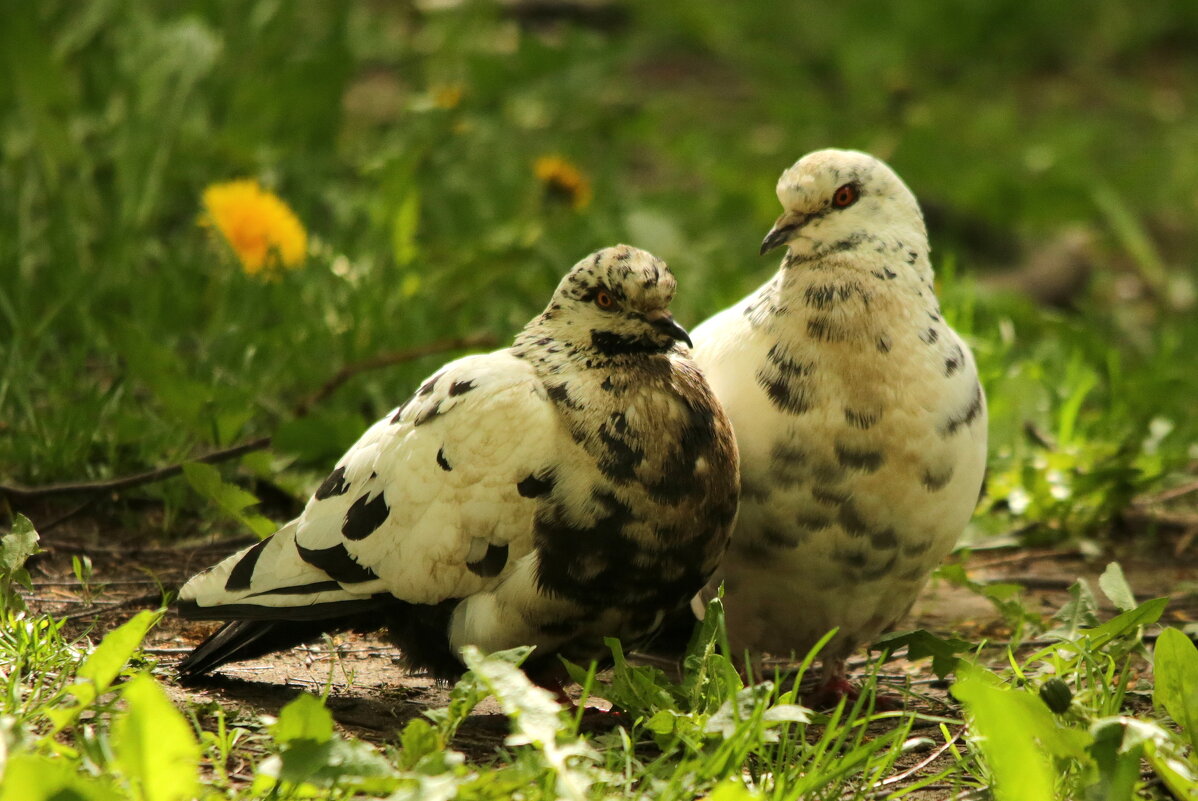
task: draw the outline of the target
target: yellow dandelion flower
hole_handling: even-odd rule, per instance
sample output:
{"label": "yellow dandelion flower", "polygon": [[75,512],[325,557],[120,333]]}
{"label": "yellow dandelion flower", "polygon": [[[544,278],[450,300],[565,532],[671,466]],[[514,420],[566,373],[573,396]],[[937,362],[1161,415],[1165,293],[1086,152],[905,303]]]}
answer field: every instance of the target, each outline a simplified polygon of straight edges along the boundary
{"label": "yellow dandelion flower", "polygon": [[457,85],[442,85],[433,89],[432,94],[432,104],[438,108],[447,110],[457,107],[461,101],[463,96],[463,90],[461,86]]}
{"label": "yellow dandelion flower", "polygon": [[201,222],[216,228],[238,257],[246,273],[253,275],[264,271],[273,272],[282,267],[294,268],[302,263],[307,251],[307,234],[294,212],[276,195],[262,188],[256,180],[248,179],[214,184],[205,189],[202,199],[206,213]]}
{"label": "yellow dandelion flower", "polygon": [[590,181],[578,168],[561,156],[552,155],[539,157],[534,164],[534,172],[537,178],[544,186],[549,195],[568,202],[577,211],[584,209],[591,203],[593,193]]}

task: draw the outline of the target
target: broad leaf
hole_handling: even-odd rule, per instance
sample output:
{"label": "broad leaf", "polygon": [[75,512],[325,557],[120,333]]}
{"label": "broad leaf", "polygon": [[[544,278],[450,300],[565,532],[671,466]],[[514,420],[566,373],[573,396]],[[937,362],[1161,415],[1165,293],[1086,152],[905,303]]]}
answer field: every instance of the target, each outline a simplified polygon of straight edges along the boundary
{"label": "broad leaf", "polygon": [[1157,622],[1168,604],[1168,597],[1162,597],[1147,601],[1132,610],[1122,613],[1100,625],[1081,633],[1089,639],[1090,647],[1097,649],[1102,648],[1116,638],[1136,632],[1143,627]]}
{"label": "broad leaf", "polygon": [[1194,747],[1198,750],[1198,648],[1179,630],[1169,627],[1162,631],[1155,646],[1154,661],[1155,686],[1153,696],[1155,705],[1163,708],[1176,723],[1184,729]]}
{"label": "broad leaf", "polygon": [[22,569],[28,559],[42,550],[38,547],[39,537],[32,522],[24,515],[18,513],[14,517],[11,530],[0,541],[0,574],[11,574]]}
{"label": "broad leaf", "polygon": [[198,792],[198,763],[201,751],[190,726],[148,673],[142,673],[128,682],[121,691],[128,707],[114,725],[113,739],[116,761],[143,801],[181,801],[195,797]]}
{"label": "broad leaf", "polygon": [[184,464],[183,469],[184,474],[191,486],[202,495],[215,503],[227,514],[245,525],[259,537],[264,538],[273,533],[277,527],[271,520],[259,514],[245,511],[250,507],[259,503],[258,499],[252,494],[233,484],[224,481],[216,468],[204,463],[193,462]]}
{"label": "broad leaf", "polygon": [[1134,594],[1123,573],[1121,566],[1116,562],[1110,562],[1099,580],[1099,585],[1103,592],[1120,611],[1124,612],[1135,608],[1136,604]]}
{"label": "broad leaf", "polygon": [[678,709],[677,701],[670,690],[672,684],[660,668],[646,665],[632,665],[627,662],[620,641],[614,638],[605,638],[605,643],[611,650],[613,661],[611,684],[603,689],[602,695],[610,702],[633,715],[644,715],[648,718],[661,709]]}
{"label": "broad leaf", "polygon": [[260,766],[253,787],[255,792],[264,793],[279,782],[318,788],[340,787],[353,788],[369,794],[388,794],[397,786],[395,768],[366,742],[344,740],[335,734],[332,715],[318,697],[304,693],[284,706],[270,732],[281,747],[281,754],[264,761]]}
{"label": "broad leaf", "polygon": [[82,664],[76,675],[76,682],[66,690],[77,700],[71,707],[47,711],[47,715],[55,723],[55,731],[60,730],[74,721],[77,716],[101,694],[108,689],[136,652],[150,629],[162,617],[163,611],[143,610],[128,621],[106,635]]}
{"label": "broad leaf", "polygon": [[931,655],[933,671],[942,679],[957,667],[959,659],[956,655],[971,649],[971,644],[966,641],[955,638],[942,638],[922,629],[904,632],[897,632],[885,635],[879,639],[871,646],[871,650],[879,650],[891,652],[907,646],[907,659],[915,661]]}
{"label": "broad leaf", "polygon": [[302,740],[323,743],[332,738],[334,732],[332,715],[319,698],[307,693],[302,693],[281,709],[278,719],[271,729],[271,733],[279,744],[289,744]]}
{"label": "broad leaf", "polygon": [[1096,627],[1099,621],[1096,613],[1097,605],[1088,583],[1079,578],[1069,589],[1070,598],[1053,617],[1062,624],[1047,633],[1051,636],[1057,636],[1067,640],[1075,640],[1081,629]]}
{"label": "broad leaf", "polygon": [[0,801],[117,801],[124,798],[124,794],[118,792],[109,781],[77,772],[77,764],[67,759],[46,757],[29,753],[20,753],[11,757],[6,764],[0,784]]}
{"label": "broad leaf", "polygon": [[972,719],[972,728],[977,744],[995,777],[995,797],[1001,801],[1028,801],[1054,798],[1056,771],[1050,761],[1051,756],[1087,759],[1086,747],[1091,739],[1086,732],[1058,725],[1048,708],[1031,692],[996,686],[984,670],[970,669],[952,688],[952,694],[964,703]]}
{"label": "broad leaf", "polygon": [[1142,743],[1125,748],[1125,728],[1120,720],[1113,718],[1091,728],[1094,740],[1089,749],[1097,765],[1099,778],[1093,787],[1093,795],[1106,801],[1132,801],[1135,784],[1139,777],[1140,760],[1144,751]]}
{"label": "broad leaf", "polygon": [[13,582],[28,589],[32,590],[32,582],[24,565],[29,558],[42,551],[38,546],[39,537],[31,521],[23,515],[15,514],[11,530],[0,539],[0,609],[8,607],[22,612],[26,607],[23,599],[12,587]]}

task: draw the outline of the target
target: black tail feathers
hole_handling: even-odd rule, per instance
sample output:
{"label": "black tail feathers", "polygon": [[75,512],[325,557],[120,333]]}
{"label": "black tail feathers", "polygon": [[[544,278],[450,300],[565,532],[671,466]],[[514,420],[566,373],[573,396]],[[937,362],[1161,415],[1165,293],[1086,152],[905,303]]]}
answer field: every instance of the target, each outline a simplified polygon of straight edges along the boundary
{"label": "black tail feathers", "polygon": [[179,663],[177,670],[181,681],[193,680],[227,663],[255,658],[270,653],[291,648],[318,639],[322,634],[347,628],[336,619],[310,621],[242,620],[229,622],[198,646]]}
{"label": "black tail feathers", "polygon": [[[341,605],[341,611],[332,604],[316,605],[325,608],[318,610],[314,607],[289,609],[257,608],[242,606],[200,610],[192,604],[180,603],[177,608],[182,616],[202,619],[224,614],[235,619],[228,622],[198,646],[177,665],[180,681],[193,680],[227,663],[255,658],[317,640],[324,634],[349,630],[370,631],[385,625],[385,620],[380,620],[376,610],[385,604],[381,599],[375,598]],[[293,615],[309,619],[287,619]],[[270,619],[254,619],[258,616]]]}
{"label": "black tail feathers", "polygon": [[347,603],[313,605],[306,607],[272,608],[237,605],[201,608],[187,602],[179,602],[176,607],[182,616],[194,619],[224,619],[228,622],[185,657],[177,666],[179,679],[185,682],[194,680],[227,663],[251,659],[317,640],[322,634],[349,631],[367,632],[387,627],[390,640],[401,649],[404,665],[411,670],[423,670],[440,679],[459,678],[464,668],[448,641],[450,618],[460,599],[449,599],[433,605],[406,603],[388,595],[377,595],[368,599]]}

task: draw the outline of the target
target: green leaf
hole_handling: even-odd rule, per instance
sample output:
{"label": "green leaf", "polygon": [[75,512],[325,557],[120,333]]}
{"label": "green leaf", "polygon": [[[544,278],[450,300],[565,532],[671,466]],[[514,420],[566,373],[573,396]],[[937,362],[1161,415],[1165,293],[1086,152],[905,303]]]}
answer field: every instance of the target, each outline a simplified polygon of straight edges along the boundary
{"label": "green leaf", "polygon": [[628,664],[619,639],[605,637],[605,643],[611,650],[613,656],[612,679],[610,685],[604,688],[602,695],[613,704],[633,715],[651,716],[660,709],[677,709],[677,704],[670,690],[671,682],[659,668],[645,665],[639,666]]}
{"label": "green leaf", "polygon": [[509,745],[531,745],[544,763],[554,773],[557,797],[582,801],[595,775],[578,767],[578,761],[599,761],[599,756],[587,742],[570,737],[570,719],[548,691],[533,684],[516,665],[526,657],[530,649],[525,647],[484,655],[474,646],[466,646],[462,651],[462,658],[473,674],[488,687],[511,722],[513,731],[504,741]]}
{"label": "green leaf", "polygon": [[19,753],[12,756],[4,766],[3,779],[0,783],[0,801],[117,801],[125,797],[108,780],[76,772],[77,763],[61,758],[54,759],[29,753]]}
{"label": "green leaf", "polygon": [[[746,721],[751,720],[759,710],[764,710],[774,689],[772,682],[762,682],[762,683],[745,687],[734,696],[725,700],[719,709],[707,719],[704,725],[704,731],[710,734],[717,734],[726,740],[732,738]],[[759,729],[758,736],[762,734]]]}
{"label": "green leaf", "polygon": [[719,785],[706,797],[707,801],[756,801],[764,797],[759,793],[751,791],[740,782],[733,779],[727,779]]}
{"label": "green leaf", "polygon": [[1069,589],[1070,598],[1053,617],[1062,623],[1050,633],[1068,640],[1076,639],[1081,629],[1098,626],[1097,607],[1092,591],[1084,580],[1078,579]]}
{"label": "green leaf", "polygon": [[198,492],[219,505],[226,511],[235,515],[248,507],[258,503],[258,499],[250,493],[223,480],[218,469],[209,464],[193,462],[183,464],[183,472],[190,485]]}
{"label": "green leaf", "polygon": [[871,650],[879,650],[892,652],[906,645],[908,659],[914,661],[931,656],[933,670],[938,677],[943,678],[955,669],[960,661],[956,654],[968,651],[972,647],[969,642],[955,638],[941,638],[923,629],[904,632],[897,632],[885,635],[879,639],[871,646]]}
{"label": "green leaf", "polygon": [[152,626],[162,618],[163,611],[143,610],[128,621],[106,635],[80,668],[77,674],[77,678],[91,681],[99,692],[106,690],[135,652]]}
{"label": "green leaf", "polygon": [[1162,748],[1158,742],[1148,742],[1145,747],[1145,757],[1164,784],[1177,799],[1195,799],[1198,795],[1195,790],[1198,786],[1198,773],[1189,764],[1170,754],[1169,749]]}
{"label": "green leaf", "polygon": [[68,708],[48,710],[47,715],[55,725],[55,731],[60,730],[74,721],[78,714],[108,689],[138,649],[148,632],[162,618],[163,611],[143,610],[128,621],[106,635],[82,664],[76,675],[76,682],[66,689],[78,701]]}
{"label": "green leaf", "polygon": [[303,692],[279,712],[279,719],[271,728],[271,733],[280,746],[280,755],[261,762],[253,786],[254,794],[264,795],[280,782],[305,788],[302,795],[318,795],[312,788],[342,787],[355,789],[371,795],[387,795],[397,787],[395,768],[366,742],[342,740],[333,730],[333,717],[321,700]]}
{"label": "green leaf", "polygon": [[[516,659],[501,656],[504,652],[485,656],[475,649],[469,648],[463,651],[463,659],[471,671],[486,684],[507,715],[512,719],[514,731],[508,738],[508,744],[534,744],[542,746],[556,742],[558,733],[564,731],[562,708],[544,688],[534,685],[516,665]],[[513,649],[518,655],[518,661],[523,661],[525,648]]]}
{"label": "green leaf", "polygon": [[687,710],[693,713],[714,713],[728,697],[732,697],[743,688],[744,683],[730,657],[722,595],[724,588],[720,587],[718,595],[707,603],[701,622],[693,633],[683,661],[683,677],[681,685],[681,700],[685,701]]}
{"label": "green leaf", "polygon": [[972,718],[978,746],[995,778],[994,795],[1000,801],[1050,801],[1055,797],[1053,771],[1045,755],[1038,746],[1030,730],[1020,718],[1018,706],[1010,702],[1010,691],[993,687],[969,676],[955,684],[952,689],[953,695],[965,704]]}
{"label": "green leaf", "polygon": [[1183,632],[1168,626],[1161,632],[1154,650],[1154,666],[1155,684],[1153,696],[1154,703],[1165,710],[1174,721],[1184,729],[1194,747],[1198,750],[1198,648]]}
{"label": "green leaf", "polygon": [[762,717],[763,721],[769,724],[788,722],[799,723],[809,723],[812,719],[812,713],[810,709],[797,704],[777,704],[766,709]]}
{"label": "green leaf", "polygon": [[318,697],[304,693],[281,709],[277,722],[271,728],[271,733],[281,747],[281,754],[262,763],[254,783],[254,792],[263,794],[278,782],[319,787],[351,787],[366,793],[378,795],[388,794],[397,786],[394,767],[368,744],[358,741],[347,741],[335,735],[332,715]]}
{"label": "green leaf", "polygon": [[32,582],[24,565],[27,560],[41,551],[38,546],[39,536],[30,520],[19,513],[14,516],[12,528],[0,541],[0,609],[8,608],[23,611],[26,607],[23,599],[11,586],[15,583],[32,590]]}
{"label": "green leaf", "polygon": [[324,743],[331,739],[334,731],[332,715],[318,697],[303,692],[295,699],[281,709],[277,722],[270,728],[275,740],[284,745],[303,740],[319,743]]}
{"label": "green leaf", "polygon": [[[1120,790],[1121,771],[1117,768],[1109,776],[1104,776],[1101,762],[1110,751],[1110,743],[1117,744],[1117,753],[1123,759],[1132,759],[1141,753],[1165,785],[1177,799],[1198,798],[1198,780],[1193,767],[1181,757],[1173,734],[1154,722],[1120,716],[1100,719],[1091,723],[1090,730],[1097,747],[1092,747],[1100,764],[1100,786],[1114,790]],[[1094,793],[1086,796],[1105,800],[1110,796]],[[1122,771],[1130,772],[1131,768],[1123,767]],[[1140,764],[1135,759],[1136,773]]]}
{"label": "green leaf", "polygon": [[198,776],[199,746],[188,723],[148,673],[142,673],[128,682],[121,691],[128,708],[114,723],[113,742],[117,765],[145,801],[178,801],[195,797],[199,789]]}
{"label": "green leaf", "polygon": [[281,756],[260,766],[260,778],[255,778],[254,789],[258,791],[273,784],[272,779],[296,785],[312,785],[316,787],[344,787],[375,795],[389,794],[397,784],[396,772],[391,764],[369,744],[359,741],[347,741],[339,737],[334,737],[327,741],[319,743],[312,740],[297,740],[284,747]]}
{"label": "green leaf", "polygon": [[1120,611],[1127,611],[1135,608],[1136,604],[1134,594],[1125,577],[1121,567],[1117,562],[1110,562],[1099,580],[1099,585],[1103,592]]}
{"label": "green leaf", "polygon": [[1142,743],[1126,749],[1124,743],[1126,730],[1119,719],[1108,719],[1090,728],[1094,741],[1089,749],[1098,767],[1099,778],[1092,788],[1095,792],[1088,793],[1086,797],[1097,797],[1107,801],[1131,801],[1139,774],[1140,762],[1144,749]]}
{"label": "green leaf", "polygon": [[427,720],[420,718],[414,718],[407,723],[400,736],[401,747],[400,756],[402,762],[401,767],[407,769],[413,769],[419,761],[428,755],[436,753],[444,748],[444,743],[437,731]]}
{"label": "green leaf", "polygon": [[1050,756],[1089,760],[1085,749],[1091,739],[1086,732],[1060,726],[1037,696],[1029,692],[995,686],[992,674],[975,667],[962,671],[965,675],[952,688],[953,695],[962,701],[972,718],[972,728],[977,738],[976,742],[995,778],[995,797],[1001,801],[1051,801],[1054,797],[1056,771],[1049,760]]}
{"label": "green leaf", "polygon": [[1091,648],[1099,649],[1104,647],[1113,640],[1124,635],[1138,632],[1143,627],[1155,623],[1163,613],[1169,600],[1166,596],[1147,601],[1132,610],[1123,613],[1091,629],[1082,632],[1087,638]]}
{"label": "green leaf", "polygon": [[33,556],[41,552],[39,545],[39,536],[32,522],[24,515],[18,513],[14,516],[12,528],[0,541],[0,570],[5,574],[11,574],[23,569],[25,562]]}
{"label": "green leaf", "polygon": [[183,472],[190,485],[203,496],[217,504],[225,513],[248,527],[260,538],[265,538],[274,532],[277,528],[273,521],[259,514],[248,513],[244,510],[260,502],[254,495],[233,484],[224,481],[218,469],[208,464],[194,462],[183,464]]}

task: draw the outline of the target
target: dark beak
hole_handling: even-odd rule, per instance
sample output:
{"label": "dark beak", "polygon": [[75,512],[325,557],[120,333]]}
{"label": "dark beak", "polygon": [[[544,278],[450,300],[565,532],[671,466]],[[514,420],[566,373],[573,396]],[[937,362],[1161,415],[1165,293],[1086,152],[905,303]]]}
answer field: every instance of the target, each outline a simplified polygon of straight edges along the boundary
{"label": "dark beak", "polygon": [[786,243],[797,229],[801,226],[802,221],[789,214],[783,214],[776,221],[773,227],[763,241],[759,253],[763,255]]}
{"label": "dark beak", "polygon": [[646,317],[654,329],[674,340],[682,341],[693,348],[693,344],[687,331],[680,325],[676,321],[668,311],[662,310],[649,313]]}

